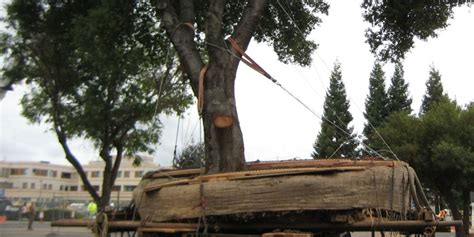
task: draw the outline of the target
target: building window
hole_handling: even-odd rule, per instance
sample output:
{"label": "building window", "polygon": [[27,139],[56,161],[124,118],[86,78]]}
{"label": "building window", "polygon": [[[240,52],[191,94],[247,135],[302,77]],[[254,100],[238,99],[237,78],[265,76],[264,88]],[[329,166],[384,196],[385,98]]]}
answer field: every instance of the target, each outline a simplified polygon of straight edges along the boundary
{"label": "building window", "polygon": [[99,171],[91,171],[91,176],[92,178],[96,178],[101,177],[101,172]]}
{"label": "building window", "polygon": [[119,185],[115,185],[112,187],[112,191],[118,191],[116,192],[121,191],[121,186]]}
{"label": "building window", "polygon": [[9,189],[13,188],[13,183],[7,182],[0,182],[0,189]]}
{"label": "building window", "polygon": [[100,186],[98,185],[94,185],[92,186],[95,191],[100,191]]}
{"label": "building window", "polygon": [[42,187],[43,190],[46,190],[47,188],[47,184],[43,184]]}
{"label": "building window", "polygon": [[31,189],[35,189],[35,183],[31,183],[30,187]]}
{"label": "building window", "polygon": [[10,169],[10,175],[26,175],[26,169],[22,168],[12,168],[14,169]]}
{"label": "building window", "polygon": [[136,186],[134,185],[125,185],[124,187],[124,191],[133,191]]}
{"label": "building window", "polygon": [[9,169],[7,168],[1,168],[0,173],[0,177],[4,177],[8,178],[9,174]]}
{"label": "building window", "polygon": [[64,190],[64,186],[62,185],[60,185],[60,189],[59,187],[60,191],[64,191],[63,188]]}
{"label": "building window", "polygon": [[124,178],[129,178],[130,176],[130,171],[124,171],[124,176],[123,174]]}
{"label": "building window", "polygon": [[53,177],[57,177],[57,171],[51,170],[50,172],[50,176]]}
{"label": "building window", "polygon": [[78,186],[70,186],[70,191],[78,191]]}
{"label": "building window", "polygon": [[135,178],[139,178],[142,177],[143,173],[143,171],[135,171]]}
{"label": "building window", "polygon": [[33,175],[38,176],[47,176],[48,172],[48,170],[44,169],[35,169],[35,168],[31,171],[33,171]]}
{"label": "building window", "polygon": [[52,190],[53,189],[53,185],[52,184],[48,184],[48,190]]}
{"label": "building window", "polygon": [[122,177],[122,171],[118,171],[117,174],[118,175],[115,177],[120,178]]}
{"label": "building window", "polygon": [[72,177],[72,173],[66,172],[62,172],[61,174],[61,178],[66,179],[71,179]]}
{"label": "building window", "polygon": [[28,187],[28,183],[23,183],[23,184],[22,188],[25,189],[29,188]]}

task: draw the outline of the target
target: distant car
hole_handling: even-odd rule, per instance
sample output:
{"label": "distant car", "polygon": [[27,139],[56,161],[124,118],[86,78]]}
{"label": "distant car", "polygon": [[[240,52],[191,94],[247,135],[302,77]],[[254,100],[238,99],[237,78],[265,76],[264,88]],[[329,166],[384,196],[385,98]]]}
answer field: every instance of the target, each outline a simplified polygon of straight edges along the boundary
{"label": "distant car", "polygon": [[12,205],[11,201],[6,199],[0,198],[0,215],[4,214],[4,211],[5,213],[7,207]]}
{"label": "distant car", "polygon": [[87,211],[87,209],[86,204],[82,203],[72,203],[69,205],[69,209],[70,209],[76,212],[81,213],[86,213]]}

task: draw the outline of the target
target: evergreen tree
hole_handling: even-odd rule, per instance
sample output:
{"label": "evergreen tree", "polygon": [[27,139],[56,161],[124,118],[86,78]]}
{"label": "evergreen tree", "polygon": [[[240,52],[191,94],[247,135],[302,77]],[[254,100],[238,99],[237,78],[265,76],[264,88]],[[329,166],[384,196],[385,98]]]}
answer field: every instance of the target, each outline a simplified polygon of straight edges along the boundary
{"label": "evergreen tree", "polygon": [[426,92],[424,96],[423,97],[422,103],[420,111],[420,114],[423,114],[427,112],[433,104],[437,103],[447,98],[447,96],[443,91],[443,87],[441,81],[441,76],[438,70],[435,69],[433,65],[432,67],[431,65],[429,78],[426,84]]}
{"label": "evergreen tree", "polygon": [[355,137],[352,133],[353,129],[349,124],[353,118],[349,111],[349,102],[346,97],[346,93],[341,74],[340,64],[336,63],[330,77],[330,86],[325,98],[323,119],[321,125],[321,130],[314,145],[314,151],[311,156],[314,158],[347,157],[354,155],[354,151],[356,146],[355,141]]}
{"label": "evergreen tree", "polygon": [[385,91],[385,83],[384,85],[385,78],[384,73],[380,64],[381,63],[375,62],[374,66],[370,75],[369,82],[369,94],[366,100],[365,105],[366,111],[363,116],[367,119],[363,132],[366,137],[369,137],[373,132],[373,127],[377,127],[381,125],[384,120],[388,115],[388,97]]}
{"label": "evergreen tree", "polygon": [[391,84],[388,90],[388,108],[389,114],[396,112],[404,111],[410,114],[412,110],[411,107],[412,100],[413,99],[409,98],[408,87],[408,83],[406,83],[403,77],[404,75],[403,65],[398,61],[395,66],[395,70],[393,76],[391,80]]}

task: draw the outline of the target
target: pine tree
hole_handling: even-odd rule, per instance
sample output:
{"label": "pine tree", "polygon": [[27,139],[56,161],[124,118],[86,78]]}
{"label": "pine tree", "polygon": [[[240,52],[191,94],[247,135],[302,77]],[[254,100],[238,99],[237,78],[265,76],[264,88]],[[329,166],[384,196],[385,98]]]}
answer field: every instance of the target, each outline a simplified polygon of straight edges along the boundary
{"label": "pine tree", "polygon": [[375,62],[374,66],[370,75],[369,82],[369,94],[365,102],[365,107],[366,111],[363,116],[367,119],[363,132],[366,137],[369,137],[373,133],[373,129],[381,125],[384,120],[388,115],[388,97],[385,91],[385,83],[384,85],[385,78],[384,73],[380,64],[381,63]]}
{"label": "pine tree", "polygon": [[393,76],[391,80],[391,84],[388,90],[388,110],[389,114],[396,112],[404,111],[410,114],[412,110],[411,107],[412,100],[413,99],[409,98],[408,87],[408,83],[405,82],[404,78],[404,74],[403,65],[398,61],[395,66],[395,70]]}
{"label": "pine tree", "polygon": [[356,145],[355,141],[355,137],[352,133],[353,129],[349,124],[353,118],[349,111],[349,102],[346,97],[346,93],[341,74],[340,64],[336,62],[330,78],[330,84],[328,92],[327,91],[324,105],[323,118],[321,125],[321,130],[313,147],[315,151],[311,154],[313,158],[348,157],[353,156]]}
{"label": "pine tree", "polygon": [[443,91],[443,87],[441,81],[441,76],[438,70],[435,69],[433,65],[432,67],[431,65],[429,78],[426,84],[426,92],[424,96],[423,97],[422,103],[420,111],[420,114],[423,114],[427,112],[434,103],[438,103],[448,97],[447,96]]}

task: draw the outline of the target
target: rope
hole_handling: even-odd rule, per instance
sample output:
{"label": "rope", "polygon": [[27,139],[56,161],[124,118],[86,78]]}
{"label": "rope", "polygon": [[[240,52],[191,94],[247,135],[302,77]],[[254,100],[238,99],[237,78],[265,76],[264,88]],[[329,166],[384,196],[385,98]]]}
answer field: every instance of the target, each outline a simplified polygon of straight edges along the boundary
{"label": "rope", "polygon": [[256,71],[258,72],[270,80],[274,82],[276,82],[276,79],[275,79],[268,73],[257,63],[248,55],[244,52],[244,51],[232,37],[228,37],[227,40],[231,45],[234,50],[235,50],[241,55],[240,60]]}
{"label": "rope", "polygon": [[198,94],[198,110],[200,115],[202,115],[204,103],[204,83],[205,75],[207,71],[208,67],[207,63],[203,68],[201,68],[199,75]]}
{"label": "rope", "polygon": [[178,119],[177,128],[176,134],[175,143],[173,154],[173,159],[176,159],[177,157],[177,146],[178,140],[179,130],[181,117],[179,115]]}
{"label": "rope", "polygon": [[[97,237],[107,237],[108,233],[108,218],[106,213],[100,212],[102,213],[97,214],[94,224],[94,235]],[[100,224],[98,220],[99,219],[101,219],[99,218],[103,218],[102,222]]]}

